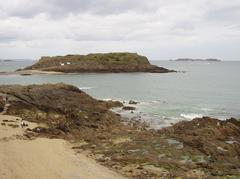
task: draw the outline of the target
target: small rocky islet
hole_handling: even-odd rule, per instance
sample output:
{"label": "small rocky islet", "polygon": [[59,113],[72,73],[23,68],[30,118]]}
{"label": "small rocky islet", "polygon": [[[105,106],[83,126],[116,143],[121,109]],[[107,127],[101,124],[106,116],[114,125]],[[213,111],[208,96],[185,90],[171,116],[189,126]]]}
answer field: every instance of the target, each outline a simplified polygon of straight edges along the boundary
{"label": "small rocky islet", "polygon": [[179,58],[175,60],[172,61],[183,62],[221,62],[221,60],[216,58],[211,58],[201,59],[187,58]]}
{"label": "small rocky islet", "polygon": [[170,70],[162,67],[160,67],[150,64],[149,60],[145,56],[139,55],[136,53],[123,52],[123,53],[118,52],[114,53],[100,53],[84,55],[68,55],[64,56],[46,57],[42,57],[39,61],[32,65],[23,69],[19,69],[18,71],[26,71],[30,70],[49,71],[56,72],[71,73],[122,73],[129,72],[127,73],[136,72],[162,73],[175,72],[174,70]]}
{"label": "small rocky islet", "polygon": [[102,164],[128,177],[135,178],[173,178],[177,177],[184,178],[236,178],[240,177],[240,124],[239,120],[233,118],[222,121],[217,119],[206,117],[200,118],[196,118],[191,121],[183,121],[166,128],[158,130],[150,129],[146,124],[131,120],[122,119],[120,115],[111,111],[111,107],[123,107],[122,102],[106,101],[96,100],[78,88],[73,86],[60,83],[61,84],[49,84],[24,86],[18,85],[0,85],[0,109],[6,114],[17,116],[22,118],[27,121],[45,124],[46,127],[38,127],[32,130],[27,130],[26,134],[31,138],[39,137],[60,138],[66,139],[73,144],[73,148],[77,153],[84,152]]}

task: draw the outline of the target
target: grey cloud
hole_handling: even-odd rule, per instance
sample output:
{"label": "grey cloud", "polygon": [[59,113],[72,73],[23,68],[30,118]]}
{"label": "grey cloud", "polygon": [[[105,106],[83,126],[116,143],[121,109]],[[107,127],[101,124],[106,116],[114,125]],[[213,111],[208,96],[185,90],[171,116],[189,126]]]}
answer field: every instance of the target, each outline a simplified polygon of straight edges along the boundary
{"label": "grey cloud", "polygon": [[195,22],[193,21],[179,21],[181,22],[176,22],[169,30],[169,34],[177,36],[188,36],[193,34],[195,29],[198,27],[195,27]]}
{"label": "grey cloud", "polygon": [[16,40],[17,38],[17,36],[16,35],[8,34],[0,34],[0,43],[4,43]]}
{"label": "grey cloud", "polygon": [[18,34],[14,32],[0,32],[0,43],[6,43],[18,40],[18,39],[22,39],[22,37]]}
{"label": "grey cloud", "polygon": [[235,21],[235,22],[239,21],[240,24],[239,18],[240,16],[240,1],[239,4],[232,4],[231,6],[227,7],[222,7],[211,10],[206,14],[207,19],[212,21],[225,22],[230,22]]}
{"label": "grey cloud", "polygon": [[[189,48],[192,54],[199,54],[199,48],[209,48],[210,44],[219,45],[220,51],[224,56],[224,49],[231,49],[232,55],[240,56],[239,50],[233,48],[240,41],[240,10],[240,0],[233,0],[229,1],[223,0],[190,0],[186,1],[178,0],[151,0],[147,1],[139,0],[12,0],[0,2],[0,40],[1,52],[12,52],[8,55],[16,54],[31,53],[41,54],[56,53],[81,53],[82,48],[86,52],[92,52],[100,49],[104,51],[140,51],[161,56],[164,53],[160,50],[177,49],[179,54],[182,50],[189,54]],[[11,48],[4,47],[10,44]],[[218,54],[220,52],[210,52]]]}
{"label": "grey cloud", "polygon": [[15,7],[11,7],[7,9],[0,9],[2,11],[7,11],[5,16],[15,16],[25,18],[30,18],[36,15],[43,13],[50,15],[52,17],[60,17],[65,16],[71,14],[78,14],[87,13],[99,15],[104,15],[119,14],[127,12],[138,12],[136,13],[155,12],[159,7],[155,5],[158,0],[147,1],[131,0],[117,0],[119,1],[113,0],[37,0],[33,1],[21,0],[15,0],[18,2]]}

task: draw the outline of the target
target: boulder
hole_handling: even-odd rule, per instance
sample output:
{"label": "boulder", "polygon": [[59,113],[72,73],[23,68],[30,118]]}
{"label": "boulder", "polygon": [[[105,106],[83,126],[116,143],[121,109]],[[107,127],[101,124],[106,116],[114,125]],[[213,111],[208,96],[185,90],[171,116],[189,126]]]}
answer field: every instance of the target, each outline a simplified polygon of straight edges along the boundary
{"label": "boulder", "polygon": [[129,104],[138,104],[138,102],[131,100],[130,99]]}

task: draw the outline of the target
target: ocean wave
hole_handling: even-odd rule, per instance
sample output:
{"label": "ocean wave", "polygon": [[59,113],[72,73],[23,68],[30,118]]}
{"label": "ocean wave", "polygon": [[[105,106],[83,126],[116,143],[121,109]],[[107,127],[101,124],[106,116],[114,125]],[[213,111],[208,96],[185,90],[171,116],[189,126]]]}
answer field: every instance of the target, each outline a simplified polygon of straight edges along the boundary
{"label": "ocean wave", "polygon": [[200,118],[204,116],[201,114],[190,113],[188,114],[180,114],[180,116],[186,119],[191,119],[189,120],[196,118]]}
{"label": "ocean wave", "polygon": [[166,104],[167,102],[168,101],[160,100],[154,100],[150,101],[139,101],[137,102],[141,105],[153,105],[162,104]]}
{"label": "ocean wave", "polygon": [[200,110],[205,111],[213,111],[213,109],[209,108],[200,108]]}
{"label": "ocean wave", "polygon": [[113,101],[113,99],[111,98],[105,98],[101,100],[105,101]]}
{"label": "ocean wave", "polygon": [[79,87],[80,90],[89,90],[95,87]]}

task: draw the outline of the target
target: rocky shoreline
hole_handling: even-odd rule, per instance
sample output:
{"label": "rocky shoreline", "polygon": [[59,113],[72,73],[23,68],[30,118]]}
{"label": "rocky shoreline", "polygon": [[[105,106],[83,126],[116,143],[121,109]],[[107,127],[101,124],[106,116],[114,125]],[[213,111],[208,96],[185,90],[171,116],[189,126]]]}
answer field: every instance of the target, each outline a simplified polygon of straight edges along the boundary
{"label": "rocky shoreline", "polygon": [[123,119],[117,114],[109,110],[113,107],[122,107],[123,103],[110,101],[109,102],[96,100],[77,88],[73,86],[62,84],[46,84],[42,85],[31,85],[27,86],[15,85],[6,85],[0,86],[0,109],[5,110],[5,114],[18,116],[27,121],[46,124],[46,127],[38,127],[27,131],[28,138],[37,137],[59,138],[71,141],[74,150],[78,153],[84,153],[96,160],[101,164],[106,166],[125,176],[132,178],[172,178],[176,177],[189,178],[208,178],[231,177],[240,177],[240,124],[239,120],[231,118],[224,121],[208,117],[198,118],[191,121],[183,121],[166,128],[158,130],[149,129],[148,126],[137,121],[127,121]]}

